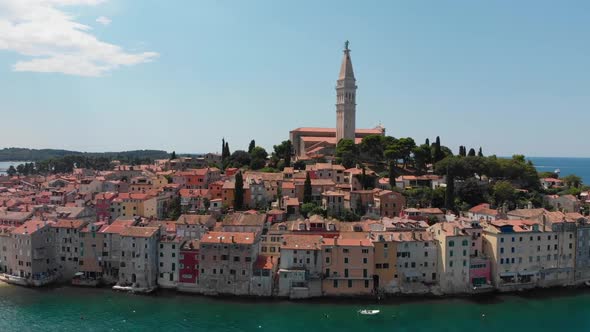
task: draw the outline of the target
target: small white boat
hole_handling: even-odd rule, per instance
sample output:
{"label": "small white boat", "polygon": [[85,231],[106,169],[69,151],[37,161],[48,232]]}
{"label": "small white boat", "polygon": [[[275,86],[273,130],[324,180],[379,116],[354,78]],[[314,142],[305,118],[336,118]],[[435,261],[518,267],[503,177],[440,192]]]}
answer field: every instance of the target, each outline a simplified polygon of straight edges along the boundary
{"label": "small white boat", "polygon": [[358,312],[363,315],[375,315],[380,313],[380,310],[376,310],[364,309],[363,310],[359,310]]}

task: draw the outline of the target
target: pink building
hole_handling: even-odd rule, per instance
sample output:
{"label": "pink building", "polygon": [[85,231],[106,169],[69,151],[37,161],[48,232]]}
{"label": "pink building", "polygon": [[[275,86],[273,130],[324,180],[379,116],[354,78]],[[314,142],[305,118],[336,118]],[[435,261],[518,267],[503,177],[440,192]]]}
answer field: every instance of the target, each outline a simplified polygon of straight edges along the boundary
{"label": "pink building", "polygon": [[344,239],[337,237],[332,239],[326,238],[322,240],[322,250],[324,279],[322,285],[322,291],[325,296],[340,296],[371,295],[374,291],[373,287],[374,267],[374,246],[372,241],[368,238],[356,239]]}
{"label": "pink building", "polygon": [[111,204],[113,200],[117,197],[117,194],[112,192],[103,192],[105,193],[100,193],[96,195],[95,199],[96,203],[96,211],[97,221],[105,221],[110,222],[112,214],[111,211]]}

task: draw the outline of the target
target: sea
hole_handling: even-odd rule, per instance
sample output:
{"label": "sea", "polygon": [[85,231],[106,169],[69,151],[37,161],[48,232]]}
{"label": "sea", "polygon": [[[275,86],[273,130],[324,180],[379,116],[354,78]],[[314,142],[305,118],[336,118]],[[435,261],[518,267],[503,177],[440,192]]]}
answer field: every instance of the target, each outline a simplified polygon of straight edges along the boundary
{"label": "sea", "polygon": [[0,161],[0,175],[4,175],[6,174],[6,170],[11,166],[17,167],[19,164],[23,164],[27,162],[28,161]]}
{"label": "sea", "polygon": [[540,171],[555,172],[553,171],[560,170],[560,178],[571,174],[574,174],[581,177],[584,184],[590,185],[590,158],[569,158],[547,157],[529,157],[527,159],[532,161],[536,168]]}
{"label": "sea", "polygon": [[[484,297],[449,299],[406,299],[390,300],[386,303],[373,301],[367,302],[334,299],[330,300],[299,302],[261,300],[257,299],[224,299],[160,292],[153,295],[133,295],[115,292],[109,289],[82,289],[67,287],[36,289],[5,285],[0,287],[0,331],[204,331],[213,332],[258,331],[310,332],[379,331],[413,332],[426,331],[504,332],[513,331],[590,331],[590,291],[585,289],[546,290],[518,295],[488,295]],[[364,316],[357,313],[361,309],[377,309],[381,312],[374,316]]]}

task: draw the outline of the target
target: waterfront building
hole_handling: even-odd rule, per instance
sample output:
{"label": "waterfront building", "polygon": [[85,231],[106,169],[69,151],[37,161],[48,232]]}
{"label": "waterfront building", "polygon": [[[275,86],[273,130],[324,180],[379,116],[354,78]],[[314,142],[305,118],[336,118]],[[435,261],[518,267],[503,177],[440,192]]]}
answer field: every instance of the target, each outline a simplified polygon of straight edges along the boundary
{"label": "waterfront building", "polygon": [[251,278],[250,279],[249,291],[249,295],[254,296],[269,297],[273,295],[273,287],[275,283],[275,279],[274,279],[276,267],[273,257],[267,256],[259,255],[254,265]]}
{"label": "waterfront building", "polygon": [[[78,272],[83,273],[83,279],[97,283],[103,280],[103,269],[111,273],[113,266],[109,265],[104,258],[109,256],[105,234],[100,233],[100,229],[107,227],[108,223],[104,222],[88,223],[79,233],[80,241],[80,251]],[[118,272],[118,263],[116,266]]]}
{"label": "waterfront building", "polygon": [[250,291],[249,287],[253,269],[253,265],[258,255],[260,243],[260,238],[256,233],[232,232],[208,232],[201,238],[200,245],[200,266],[199,283],[201,291],[206,294],[248,295]]}
{"label": "waterfront building", "polygon": [[[101,252],[99,261],[102,263],[103,273],[103,281],[109,284],[119,282],[119,272],[121,268],[121,262],[123,261],[122,252],[121,234],[125,228],[133,226],[138,222],[134,219],[118,219],[109,225],[106,225],[98,229],[91,230],[88,235],[97,239],[99,250],[94,247],[89,250],[85,250],[85,255],[92,255],[91,257],[97,256],[97,252]],[[85,246],[91,241],[85,241]],[[102,245],[101,247],[100,240],[102,240]]]}
{"label": "waterfront building", "polygon": [[123,286],[130,286],[134,289],[141,290],[150,290],[157,287],[158,268],[157,267],[158,259],[157,255],[158,249],[158,240],[160,233],[160,228],[156,227],[145,227],[129,226],[123,228],[120,233],[121,239],[121,259],[118,285]]}
{"label": "waterfront building", "polygon": [[[408,231],[391,233],[392,245],[392,250],[395,254],[394,274],[387,290],[392,290],[407,294],[427,293],[431,291],[431,287],[436,285],[438,281],[438,249],[437,244],[431,233],[424,231]],[[376,269],[380,268],[377,264]]]}
{"label": "waterfront building", "polygon": [[8,256],[13,254],[12,250],[13,250],[12,240],[11,236],[11,232],[14,227],[10,226],[0,226],[0,274],[8,272]]}
{"label": "waterfront building", "polygon": [[361,239],[336,237],[334,238],[323,238],[322,243],[323,269],[325,278],[322,284],[322,291],[324,296],[344,296],[369,295],[374,293],[374,285],[373,281],[374,271],[374,246],[372,241],[366,237]]}
{"label": "waterfront building", "polygon": [[531,288],[544,284],[549,286],[553,278],[567,278],[569,272],[566,265],[560,264],[560,254],[559,235],[552,231],[550,227],[545,227],[542,223],[532,220],[497,220],[486,224],[483,231],[484,251],[490,258],[492,279],[494,286],[501,291],[510,291]]}
{"label": "waterfront building", "polygon": [[57,261],[58,271],[62,280],[71,280],[78,271],[80,265],[79,260],[82,256],[80,252],[82,248],[80,235],[81,231],[85,228],[88,223],[82,220],[65,220],[61,219],[50,225],[54,229],[55,235],[55,252],[57,256]]}
{"label": "waterfront building", "polygon": [[179,264],[180,248],[182,244],[182,238],[173,234],[164,234],[160,236],[158,247],[158,277],[157,282],[159,287],[166,288],[176,288],[179,278]]}
{"label": "waterfront building", "polygon": [[54,244],[55,238],[55,233],[51,226],[54,222],[45,220],[31,220],[24,223],[20,226],[12,230],[11,234],[12,242],[12,254],[8,255],[7,266],[9,277],[17,283],[24,285],[41,286],[54,281],[58,276]]}
{"label": "waterfront building", "polygon": [[471,220],[480,221],[490,221],[499,219],[502,215],[498,210],[490,208],[490,204],[486,203],[482,203],[468,210],[467,215]]}
{"label": "waterfront building", "polygon": [[439,278],[439,284],[441,292],[445,294],[465,293],[470,292],[470,251],[471,237],[465,230],[465,228],[455,223],[447,222],[440,222],[431,226],[429,230],[437,242],[438,250],[438,262],[437,262]]}
{"label": "waterfront building", "polygon": [[197,292],[199,283],[199,273],[200,267],[199,263],[200,241],[195,239],[191,239],[183,243],[180,249],[179,264],[179,277],[177,285],[177,289],[181,291],[192,292]]}
{"label": "waterfront building", "polygon": [[323,237],[320,235],[301,235],[289,234],[283,236],[283,241],[280,247],[279,287],[278,296],[294,298],[305,298],[321,296],[322,292],[321,290],[322,284],[321,278],[323,269],[322,242]]}

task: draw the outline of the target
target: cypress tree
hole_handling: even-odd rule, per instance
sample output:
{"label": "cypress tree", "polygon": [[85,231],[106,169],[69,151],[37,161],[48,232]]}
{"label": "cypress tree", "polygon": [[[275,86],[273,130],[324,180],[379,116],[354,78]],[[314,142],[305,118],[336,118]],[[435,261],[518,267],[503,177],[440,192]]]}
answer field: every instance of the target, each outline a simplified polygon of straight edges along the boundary
{"label": "cypress tree", "polygon": [[239,210],[243,208],[244,199],[243,178],[241,172],[237,172],[235,176],[235,188],[234,205],[234,209]]}
{"label": "cypress tree", "polygon": [[312,189],[310,176],[309,172],[307,172],[306,177],[304,184],[304,190],[303,203],[311,203],[312,201]]}
{"label": "cypress tree", "polygon": [[228,142],[225,142],[225,150],[226,158],[229,158],[231,155]]}
{"label": "cypress tree", "polygon": [[443,159],[444,157],[441,149],[440,138],[441,137],[437,136],[436,139],[434,146],[433,158],[434,162],[437,162]]}
{"label": "cypress tree", "polygon": [[476,155],[476,153],[474,149],[472,147],[469,151],[468,156],[473,157],[477,156]]}
{"label": "cypress tree", "polygon": [[173,151],[171,155],[170,160],[178,159],[177,158],[175,151]]}
{"label": "cypress tree", "polygon": [[430,142],[428,137],[427,139],[426,137],[425,144],[430,147]]}
{"label": "cypress tree", "polygon": [[222,162],[225,158],[225,140],[226,139],[222,138],[222,147],[221,152]]}
{"label": "cypress tree", "polygon": [[389,164],[388,174],[389,178],[389,183],[391,187],[391,188],[395,188],[396,184],[395,179],[396,179],[395,168],[395,163],[392,161],[390,161]]}
{"label": "cypress tree", "polygon": [[479,146],[478,157],[484,157],[482,150],[481,146],[480,148]]}
{"label": "cypress tree", "polygon": [[256,144],[255,146],[255,141],[254,139],[252,140],[251,141],[248,148],[248,153],[252,153],[252,150],[255,148]]}

